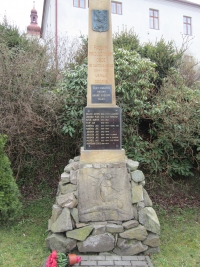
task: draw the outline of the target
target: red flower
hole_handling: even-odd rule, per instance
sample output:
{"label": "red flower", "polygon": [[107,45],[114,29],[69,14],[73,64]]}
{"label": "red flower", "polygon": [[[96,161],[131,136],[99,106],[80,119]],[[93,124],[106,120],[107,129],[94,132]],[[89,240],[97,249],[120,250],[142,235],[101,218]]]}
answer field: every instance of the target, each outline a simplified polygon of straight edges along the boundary
{"label": "red flower", "polygon": [[55,250],[49,255],[46,265],[46,267],[57,267],[57,261],[58,255],[57,257],[57,253]]}
{"label": "red flower", "polygon": [[81,262],[81,257],[79,256],[77,256],[77,263]]}
{"label": "red flower", "polygon": [[54,250],[49,256],[46,263],[46,267],[53,267],[68,266],[69,262],[70,264],[70,256],[74,256],[72,257],[71,258],[72,260],[73,258],[75,259],[71,261],[72,264],[79,263],[81,261],[81,257],[74,254],[68,254],[68,257],[66,254],[59,252],[58,252]]}
{"label": "red flower", "polygon": [[58,258],[57,251],[55,249],[51,254],[53,259],[57,259]]}

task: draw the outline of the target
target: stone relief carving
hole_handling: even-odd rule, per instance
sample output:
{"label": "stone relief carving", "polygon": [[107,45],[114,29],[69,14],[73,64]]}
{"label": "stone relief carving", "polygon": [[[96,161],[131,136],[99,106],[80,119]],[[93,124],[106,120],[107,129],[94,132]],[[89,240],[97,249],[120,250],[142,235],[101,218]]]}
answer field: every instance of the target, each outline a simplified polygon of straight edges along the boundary
{"label": "stone relief carving", "polygon": [[132,218],[131,199],[130,187],[128,179],[126,174],[126,170],[119,168],[103,168],[100,170],[89,168],[87,169],[83,169],[79,171],[79,180],[78,184],[79,188],[79,210],[80,220],[85,221],[94,221],[100,218],[103,220],[109,219],[112,220],[125,220],[125,218]]}
{"label": "stone relief carving", "polygon": [[92,185],[95,186],[96,190],[97,196],[99,196],[102,201],[105,202],[109,202],[113,200],[113,198],[117,199],[115,195],[113,193],[112,195],[112,190],[113,190],[119,194],[122,194],[122,190],[120,193],[120,187],[119,189],[112,179],[116,178],[113,176],[113,174],[100,171],[97,175],[96,177],[92,175],[88,175],[98,181],[93,182]]}

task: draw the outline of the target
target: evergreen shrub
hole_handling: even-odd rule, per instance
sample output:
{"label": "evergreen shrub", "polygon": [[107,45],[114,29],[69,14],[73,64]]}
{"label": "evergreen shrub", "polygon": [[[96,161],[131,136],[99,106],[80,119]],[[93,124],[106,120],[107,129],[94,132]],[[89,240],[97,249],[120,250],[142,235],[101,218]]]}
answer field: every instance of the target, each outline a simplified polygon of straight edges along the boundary
{"label": "evergreen shrub", "polygon": [[176,46],[175,45],[174,41],[170,41],[166,42],[163,37],[159,40],[155,42],[157,43],[154,44],[150,42],[142,45],[139,50],[140,56],[148,58],[152,61],[156,63],[156,70],[158,74],[157,78],[155,82],[157,92],[161,86],[163,82],[163,79],[168,76],[172,68],[178,69],[181,63],[182,58],[183,56],[184,50],[183,48],[178,50]]}
{"label": "evergreen shrub", "polygon": [[[114,54],[116,91],[117,105],[122,108],[123,124],[122,128],[123,134],[123,145],[129,157],[140,162],[152,174],[162,174],[169,176],[180,175],[187,176],[191,174],[193,168],[198,168],[199,164],[199,160],[200,140],[199,136],[200,130],[200,107],[199,90],[194,88],[190,88],[185,85],[184,80],[176,68],[171,67],[166,70],[166,76],[161,77],[162,83],[158,92],[156,89],[156,84],[159,74],[156,63],[147,58],[143,57],[135,51],[130,51],[115,47]],[[71,136],[72,144],[77,147],[82,146],[82,112],[86,102],[87,74],[87,64],[76,65],[71,71],[66,71],[63,82],[57,91],[64,98],[63,115],[61,116],[64,132]],[[77,132],[79,136],[77,139]]]}
{"label": "evergreen shrub", "polygon": [[184,53],[188,45],[189,40],[184,40],[183,44],[182,44],[181,48],[177,48],[173,40],[167,42],[162,36],[160,40],[157,40],[154,45],[151,41],[143,44],[140,43],[139,36],[135,33],[133,29],[127,31],[123,31],[119,33],[114,34],[113,39],[113,43],[115,48],[121,48],[125,50],[138,52],[142,58],[148,58],[153,62],[157,64],[155,69],[158,74],[156,79],[154,82],[157,92],[162,84],[164,78],[168,76],[172,68],[179,69],[181,64]]}
{"label": "evergreen shrub", "polygon": [[125,50],[132,51],[134,51],[139,52],[141,48],[139,37],[134,31],[135,30],[131,29],[128,31],[122,31],[119,33],[115,33],[113,36],[113,46],[116,48],[121,48]]}
{"label": "evergreen shrub", "polygon": [[20,216],[21,214],[21,207],[22,207],[21,203],[19,199],[20,197],[20,193],[18,189],[17,185],[14,179],[10,165],[10,162],[7,156],[4,151],[4,149],[7,138],[5,135],[0,135],[0,221],[4,222],[9,220],[13,220]]}
{"label": "evergreen shrub", "polygon": [[83,124],[82,120],[83,116],[83,109],[87,103],[86,99],[87,91],[87,64],[83,64],[74,66],[74,68],[63,72],[63,80],[58,86],[57,90],[56,90],[59,97],[62,97],[64,102],[62,114],[60,117],[60,120],[62,125],[62,132],[70,137],[70,143],[79,154],[80,148],[83,144]]}

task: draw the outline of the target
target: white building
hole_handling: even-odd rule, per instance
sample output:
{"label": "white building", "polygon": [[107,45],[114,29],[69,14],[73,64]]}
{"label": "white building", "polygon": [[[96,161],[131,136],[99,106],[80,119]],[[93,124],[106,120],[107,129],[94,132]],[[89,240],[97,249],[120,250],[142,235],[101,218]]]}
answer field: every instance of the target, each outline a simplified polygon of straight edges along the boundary
{"label": "white building", "polygon": [[[135,33],[139,36],[141,43],[149,41],[154,42],[162,37],[167,41],[174,40],[177,46],[181,47],[184,39],[191,39],[188,53],[196,58],[200,61],[200,5],[184,0],[123,0],[117,1],[111,1],[112,9],[112,24],[113,32],[119,32],[122,30],[128,30],[133,28]],[[44,39],[50,34],[54,35],[56,40],[63,35],[74,36],[87,35],[88,31],[88,8],[89,0],[44,0],[43,13],[41,31]]]}

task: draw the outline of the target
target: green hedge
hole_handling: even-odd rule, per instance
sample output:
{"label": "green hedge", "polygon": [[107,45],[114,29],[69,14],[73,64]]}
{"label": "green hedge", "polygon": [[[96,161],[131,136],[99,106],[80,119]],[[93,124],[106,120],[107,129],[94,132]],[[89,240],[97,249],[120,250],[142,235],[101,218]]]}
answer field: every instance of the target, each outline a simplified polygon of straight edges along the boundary
{"label": "green hedge", "polygon": [[21,204],[19,198],[20,198],[20,194],[17,186],[15,181],[13,177],[12,171],[10,167],[10,162],[4,151],[4,149],[7,137],[4,135],[0,135],[0,221],[6,222],[8,220],[13,220],[17,218],[21,213]]}
{"label": "green hedge", "polygon": [[[115,48],[114,54],[115,60],[115,76],[117,104],[122,108],[123,120],[123,145],[128,156],[142,163],[147,168],[150,173],[158,174],[158,173],[170,176],[179,175],[187,176],[192,174],[192,169],[198,167],[200,162],[199,152],[200,150],[200,94],[198,89],[186,87],[184,80],[176,68],[171,68],[167,70],[166,77],[162,77],[162,84],[157,91],[157,84],[159,73],[157,70],[157,65],[149,59],[141,57],[141,55],[134,51],[128,51],[124,49]],[[87,64],[76,65],[72,70],[65,71],[63,80],[56,92],[62,95],[65,102],[61,118],[63,126],[63,132],[71,136],[72,144],[77,147],[82,145],[82,116],[83,108],[86,104],[87,76]]]}

